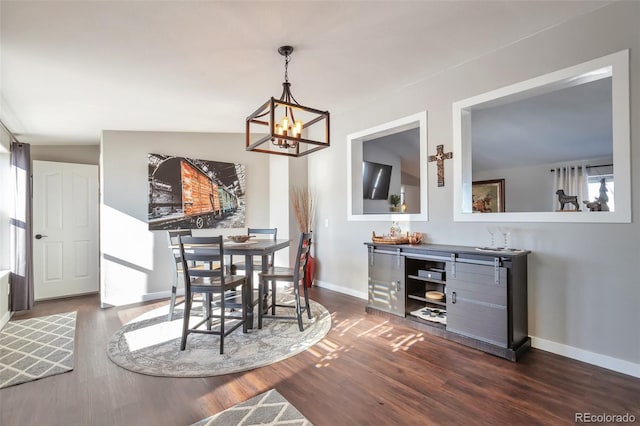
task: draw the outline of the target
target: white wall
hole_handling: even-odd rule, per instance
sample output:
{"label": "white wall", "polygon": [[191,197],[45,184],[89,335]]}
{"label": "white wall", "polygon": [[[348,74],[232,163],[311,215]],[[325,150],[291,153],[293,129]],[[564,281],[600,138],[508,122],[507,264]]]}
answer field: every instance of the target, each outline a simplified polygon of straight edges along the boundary
{"label": "white wall", "polygon": [[[311,196],[314,197],[315,192],[315,186],[308,184],[308,164],[309,156],[305,156],[297,158],[288,157],[289,183],[290,188],[303,188],[307,187],[311,193]],[[290,249],[288,255],[287,262],[283,263],[279,257],[280,253],[276,253],[275,263],[279,265],[294,265],[297,254],[297,244],[299,240],[300,231],[293,204],[287,200],[289,207],[289,237],[291,241]],[[280,237],[280,231],[278,231],[278,237]]]}
{"label": "white wall", "polygon": [[31,160],[51,161],[71,163],[90,164],[99,165],[100,149],[99,145],[31,145]]}
{"label": "white wall", "polygon": [[10,154],[10,139],[9,135],[4,128],[0,127],[0,329],[4,326],[9,319],[10,314],[8,307],[8,281],[10,265],[10,208],[11,204]]}
{"label": "white wall", "polygon": [[[427,109],[429,116],[428,153],[435,153],[436,144],[445,143],[445,152],[452,149],[452,106],[453,102],[624,49],[631,49],[632,168],[640,168],[640,82],[640,2],[618,2],[481,57],[473,59],[445,72],[377,97],[376,101],[352,111],[332,114],[332,148],[315,153],[309,164],[309,181],[322,182],[318,212],[318,224],[328,220],[329,227],[319,227],[316,237],[319,285],[362,297],[367,295],[367,257],[363,242],[370,240],[372,229],[380,233],[389,228],[388,222],[347,222],[346,189],[346,141],[349,134]],[[636,221],[630,224],[509,223],[514,246],[531,250],[528,278],[529,314],[529,331],[535,346],[635,375],[640,377],[640,310],[638,306],[640,299],[640,227],[636,219],[640,211],[640,172],[632,175],[633,210]],[[445,161],[445,187],[437,188],[436,163],[429,163],[428,178],[429,222],[411,223],[410,229],[427,233],[428,242],[477,246],[490,243],[485,223],[453,223],[452,161]],[[420,44],[415,44],[416,55],[420,52]],[[410,224],[400,223],[404,231]]]}
{"label": "white wall", "polygon": [[[230,134],[106,131],[102,135],[101,148],[101,230],[101,294],[103,305],[119,305],[168,296],[172,277],[171,264],[173,260],[167,246],[166,231],[149,231],[147,223],[148,201],[148,172],[147,153],[156,153],[227,162],[246,164],[246,226],[256,227],[270,227],[269,210],[269,155],[244,151],[244,135]],[[242,230],[218,229],[195,232],[201,234],[225,234],[246,233],[246,227]]]}

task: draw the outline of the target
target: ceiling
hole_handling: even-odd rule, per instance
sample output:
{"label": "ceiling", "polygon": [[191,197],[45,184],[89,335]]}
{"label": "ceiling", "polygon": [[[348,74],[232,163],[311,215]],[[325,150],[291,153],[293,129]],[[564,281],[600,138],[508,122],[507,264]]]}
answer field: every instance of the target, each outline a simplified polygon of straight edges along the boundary
{"label": "ceiling", "polygon": [[6,1],[0,2],[0,118],[21,141],[36,144],[99,144],[101,130],[178,131],[190,132],[244,132],[244,118],[272,96],[280,95],[284,69],[283,58],[276,52],[279,45],[292,44],[295,48],[288,71],[293,94],[301,104],[339,114],[380,98],[384,94],[412,84],[610,3],[585,1],[298,1],[280,2],[258,1]]}

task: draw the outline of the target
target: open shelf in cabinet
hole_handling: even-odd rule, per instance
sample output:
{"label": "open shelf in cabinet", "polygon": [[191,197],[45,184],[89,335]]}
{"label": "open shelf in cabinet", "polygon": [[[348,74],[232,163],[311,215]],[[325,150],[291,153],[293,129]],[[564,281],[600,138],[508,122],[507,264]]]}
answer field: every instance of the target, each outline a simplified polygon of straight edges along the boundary
{"label": "open shelf in cabinet", "polygon": [[[417,317],[411,313],[415,311],[424,308],[433,308],[446,310],[446,298],[439,300],[426,299],[425,295],[427,291],[438,291],[446,294],[446,277],[445,273],[446,269],[446,262],[433,260],[411,258],[407,257],[405,261],[406,275],[406,316],[416,321],[427,323],[430,325],[436,324],[440,327],[442,324]],[[442,279],[431,278],[419,275],[421,270],[438,272],[442,274]]]}
{"label": "open shelf in cabinet", "polygon": [[419,281],[438,284],[446,284],[446,281],[429,278],[423,277],[416,275],[409,274],[408,273],[407,278],[413,279]]}
{"label": "open shelf in cabinet", "polygon": [[417,316],[413,313],[416,311],[428,308],[435,309],[446,312],[446,307],[444,303],[442,303],[442,306],[436,306],[428,301],[426,305],[421,301],[417,301],[413,298],[407,299],[407,311],[406,318],[416,322],[431,326],[439,327],[444,329],[446,326],[446,320],[442,322],[435,319],[428,319]]}
{"label": "open shelf in cabinet", "polygon": [[410,299],[421,301],[430,304],[436,305],[440,307],[446,307],[446,300],[444,299],[441,301],[432,300],[427,298],[411,294],[410,293],[407,297]]}

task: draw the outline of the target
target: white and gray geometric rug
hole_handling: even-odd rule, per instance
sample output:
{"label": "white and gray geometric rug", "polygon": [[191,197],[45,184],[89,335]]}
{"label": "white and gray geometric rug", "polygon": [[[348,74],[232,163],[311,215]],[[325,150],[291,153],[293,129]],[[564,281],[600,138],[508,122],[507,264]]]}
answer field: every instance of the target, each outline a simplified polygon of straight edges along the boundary
{"label": "white and gray geometric rug", "polygon": [[65,313],[8,322],[0,334],[0,389],[73,370],[74,366],[74,344],[76,317],[76,311]]}
{"label": "white and gray geometric rug", "polygon": [[[203,377],[223,375],[257,368],[274,363],[303,352],[323,339],[331,328],[331,315],[327,309],[317,302],[309,300],[313,319],[309,320],[305,312],[303,316],[304,331],[300,332],[296,321],[281,321],[265,320],[262,329],[257,329],[257,318],[252,329],[245,335],[240,327],[225,338],[224,355],[219,355],[219,336],[200,334],[189,334],[187,341],[186,350],[181,352],[180,347],[183,318],[182,304],[176,311],[172,322],[167,320],[168,304],[146,313],[126,324],[111,337],[107,345],[107,354],[114,363],[130,371],[154,376],[175,377]],[[287,294],[280,302],[285,303],[293,300]],[[194,323],[202,318],[191,316]],[[277,314],[285,313],[278,308]]]}
{"label": "white and gray geometric rug", "polygon": [[238,426],[261,425],[286,425],[313,426],[311,422],[307,419],[290,403],[280,394],[274,388],[268,391],[210,417],[202,420],[191,426]]}

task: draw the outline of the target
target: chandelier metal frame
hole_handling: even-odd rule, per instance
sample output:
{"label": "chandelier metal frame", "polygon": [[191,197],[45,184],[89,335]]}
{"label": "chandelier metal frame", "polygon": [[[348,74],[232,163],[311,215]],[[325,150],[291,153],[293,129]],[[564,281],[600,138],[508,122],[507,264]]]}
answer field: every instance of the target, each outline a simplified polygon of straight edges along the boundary
{"label": "chandelier metal frame", "polygon": [[[285,57],[285,80],[282,84],[284,88],[279,99],[272,97],[246,119],[246,150],[265,153],[295,157],[299,157],[307,155],[330,146],[330,115],[328,111],[323,111],[301,105],[293,96],[291,92],[291,84],[288,78],[288,66],[291,54],[295,48],[291,46],[283,46],[278,49],[278,53]],[[314,140],[306,137],[311,126],[324,124],[324,140]],[[310,118],[303,123],[296,119],[296,113],[300,113]],[[252,135],[263,134],[266,126],[267,134],[256,141],[252,143]],[[283,124],[277,123],[276,112],[283,111]],[[302,144],[307,144],[307,149],[300,150]],[[287,127],[285,123],[289,123],[293,126]],[[259,130],[253,131],[257,126]]]}

